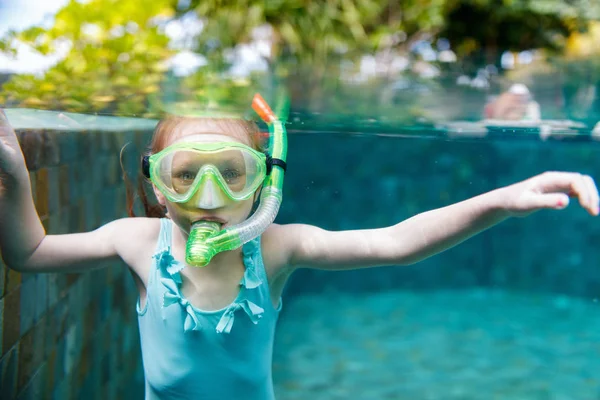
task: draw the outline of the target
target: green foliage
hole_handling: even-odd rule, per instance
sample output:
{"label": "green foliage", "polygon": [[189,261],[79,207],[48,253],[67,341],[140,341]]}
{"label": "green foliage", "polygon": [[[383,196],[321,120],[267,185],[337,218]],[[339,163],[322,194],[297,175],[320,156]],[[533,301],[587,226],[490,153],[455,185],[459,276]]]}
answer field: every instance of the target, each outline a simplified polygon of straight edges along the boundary
{"label": "green foliage", "polygon": [[[271,79],[281,79],[292,94],[292,104],[312,109],[325,109],[338,114],[357,112],[357,98],[362,98],[360,111],[361,115],[376,115],[387,102],[385,82],[367,82],[363,84],[344,84],[340,82],[341,60],[352,62],[364,54],[387,50],[406,54],[414,40],[443,36],[449,38],[455,51],[464,58],[480,56],[487,62],[495,61],[502,50],[538,47],[560,49],[566,36],[585,27],[585,18],[600,17],[600,6],[590,0],[387,0],[333,0],[323,1],[301,0],[243,0],[232,2],[220,0],[191,0],[183,9],[176,0],[91,0],[81,3],[73,0],[56,14],[52,28],[33,27],[20,32],[12,32],[0,41],[0,52],[14,53],[16,39],[44,54],[49,54],[65,46],[69,48],[67,56],[41,76],[29,75],[13,75],[2,87],[0,103],[29,107],[126,115],[160,116],[163,112],[212,113],[217,109],[232,112],[245,111],[255,89],[272,87]],[[193,50],[207,58],[208,64],[180,80],[167,71],[166,63],[175,52],[160,26],[161,22],[179,18],[189,13],[197,15],[205,23]],[[239,44],[252,42],[256,27],[270,26],[272,30],[270,55],[266,59],[270,69],[265,73],[256,73],[242,79],[228,74],[230,62],[226,55]],[[404,114],[394,117],[402,121],[418,116],[419,95],[402,100]]]}
{"label": "green foliage", "polygon": [[79,112],[95,112],[122,115],[153,113],[147,101],[149,95],[158,91],[165,72],[164,62],[172,52],[168,47],[168,38],[160,32],[155,20],[173,15],[168,0],[154,0],[141,7],[138,0],[93,0],[82,4],[73,0],[57,13],[54,25],[50,28],[33,27],[18,33],[11,33],[0,42],[0,48],[13,49],[14,39],[31,46],[42,54],[48,54],[57,50],[61,45],[71,47],[66,57],[48,70],[43,76],[27,75],[15,75],[4,85],[0,98],[1,103],[40,108],[65,110]]}

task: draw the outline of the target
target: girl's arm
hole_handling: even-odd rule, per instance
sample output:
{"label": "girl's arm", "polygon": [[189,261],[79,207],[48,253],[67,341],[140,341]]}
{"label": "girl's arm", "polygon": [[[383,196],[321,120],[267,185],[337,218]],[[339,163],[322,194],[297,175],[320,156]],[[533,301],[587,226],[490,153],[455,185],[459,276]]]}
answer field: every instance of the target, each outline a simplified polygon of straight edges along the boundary
{"label": "girl's arm", "polygon": [[581,205],[592,215],[598,215],[599,194],[591,177],[575,173],[548,172],[519,183],[489,192],[456,204],[422,213],[391,227],[379,229],[332,232],[308,225],[288,225],[274,226],[269,241],[280,250],[280,259],[274,262],[280,265],[288,264],[292,270],[296,266],[313,266],[321,269],[336,270],[385,265],[406,265],[418,262],[452,247],[511,216],[525,216],[541,208],[562,209],[568,205],[569,196],[578,198]]}
{"label": "girl's arm", "polygon": [[127,243],[126,237],[135,229],[133,222],[127,219],[114,221],[92,232],[63,235],[46,235],[34,205],[28,171],[17,138],[4,113],[0,110],[0,252],[7,266],[20,272],[72,272],[90,269],[90,262],[119,257],[119,243]]}

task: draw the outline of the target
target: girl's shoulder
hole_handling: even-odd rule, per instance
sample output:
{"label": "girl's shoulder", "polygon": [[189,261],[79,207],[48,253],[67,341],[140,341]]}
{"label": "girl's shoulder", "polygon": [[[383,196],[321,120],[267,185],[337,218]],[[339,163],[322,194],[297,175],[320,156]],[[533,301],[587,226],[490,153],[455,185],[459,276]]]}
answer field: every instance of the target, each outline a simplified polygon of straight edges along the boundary
{"label": "girl's shoulder", "polygon": [[301,232],[303,225],[297,224],[277,224],[273,223],[265,230],[261,236],[261,247],[262,255],[266,270],[269,276],[278,276],[291,268],[291,258],[295,248],[299,243],[301,236]]}
{"label": "girl's shoulder", "polygon": [[161,223],[159,218],[133,217],[116,220],[113,222],[115,225],[113,230],[114,234],[113,238],[115,247],[122,260],[139,274],[143,274],[143,270],[147,268],[150,260],[155,250],[160,232]]}

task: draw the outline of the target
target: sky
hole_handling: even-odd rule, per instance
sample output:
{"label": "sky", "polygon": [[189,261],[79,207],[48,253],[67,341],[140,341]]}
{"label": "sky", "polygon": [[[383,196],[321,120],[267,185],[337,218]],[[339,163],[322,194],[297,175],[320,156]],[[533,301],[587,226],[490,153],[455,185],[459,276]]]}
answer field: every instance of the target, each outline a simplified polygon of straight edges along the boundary
{"label": "sky", "polygon": [[[55,13],[69,1],[67,0],[0,0],[0,37],[10,30],[18,30],[43,23],[50,20]],[[23,47],[19,51],[18,55],[15,60],[0,53],[0,72],[34,73],[42,71],[57,61],[57,57],[48,57],[42,56]]]}

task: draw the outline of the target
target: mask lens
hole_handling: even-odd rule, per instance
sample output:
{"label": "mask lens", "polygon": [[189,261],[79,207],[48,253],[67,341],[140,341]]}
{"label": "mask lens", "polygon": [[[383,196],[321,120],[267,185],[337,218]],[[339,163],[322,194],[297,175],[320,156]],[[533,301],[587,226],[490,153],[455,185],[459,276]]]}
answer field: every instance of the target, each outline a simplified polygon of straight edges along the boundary
{"label": "mask lens", "polygon": [[260,165],[261,159],[252,152],[238,148],[226,148],[221,150],[205,151],[194,149],[179,149],[167,154],[160,159],[158,171],[162,186],[170,192],[176,199],[184,199],[200,185],[207,175],[212,175],[230,198],[235,199],[241,198],[256,190],[265,176],[261,172],[265,171]]}

